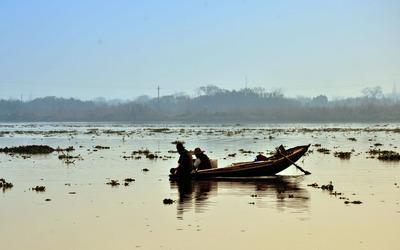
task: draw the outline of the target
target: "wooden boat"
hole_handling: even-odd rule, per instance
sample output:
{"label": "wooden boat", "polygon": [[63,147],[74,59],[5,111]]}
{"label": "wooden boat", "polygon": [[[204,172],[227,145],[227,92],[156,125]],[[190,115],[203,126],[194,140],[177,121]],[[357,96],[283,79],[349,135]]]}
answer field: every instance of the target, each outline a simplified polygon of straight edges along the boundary
{"label": "wooden boat", "polygon": [[[215,178],[226,177],[250,177],[271,176],[276,174],[284,170],[302,157],[307,151],[310,145],[304,145],[291,148],[276,154],[268,158],[264,161],[250,162],[246,162],[234,163],[227,167],[202,170],[196,172],[192,172],[191,177],[195,179]],[[171,179],[174,179],[174,175],[170,175]]]}

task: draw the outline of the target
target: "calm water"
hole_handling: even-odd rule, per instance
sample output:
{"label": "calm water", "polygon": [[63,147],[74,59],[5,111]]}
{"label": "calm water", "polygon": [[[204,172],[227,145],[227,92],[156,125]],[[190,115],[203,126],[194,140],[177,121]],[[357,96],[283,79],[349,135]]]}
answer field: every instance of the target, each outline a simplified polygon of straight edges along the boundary
{"label": "calm water", "polygon": [[[0,194],[0,242],[3,249],[229,249],[400,249],[400,162],[386,162],[368,158],[367,151],[377,143],[384,144],[376,148],[400,151],[400,133],[395,130],[400,124],[332,124],[238,125],[180,125],[176,124],[156,125],[61,123],[36,123],[32,124],[0,124],[0,147],[33,144],[45,144],[54,147],[74,146],[75,150],[70,155],[82,157],[70,165],[58,159],[57,153],[26,158],[0,153],[0,176],[13,183],[15,187]],[[252,160],[256,154],[241,154],[239,149],[268,153],[281,144],[288,147],[307,144],[319,144],[331,150],[331,155],[317,152],[318,147],[310,146],[312,151],[297,163],[313,174],[305,177],[294,167],[290,167],[279,176],[250,180],[196,181],[183,185],[168,181],[169,168],[174,167],[178,157],[174,152],[174,140],[183,140],[188,149],[200,147],[222,167],[234,162]],[[146,148],[165,158],[157,160],[122,158],[141,148]],[[335,196],[326,191],[306,186],[312,183],[327,184],[331,181],[341,195]],[[128,186],[122,185],[115,187],[104,184],[112,179],[122,181],[128,177],[136,179]],[[349,161],[334,157],[333,151],[354,151]],[[40,194],[29,189],[38,185],[46,185],[46,191]],[[362,201],[362,204],[344,204],[345,200],[338,197]],[[163,205],[163,198],[172,198],[175,202],[171,205]],[[93,150],[96,145],[109,146],[110,149]],[[235,158],[227,156],[236,152]],[[303,129],[315,129],[311,132]]]}

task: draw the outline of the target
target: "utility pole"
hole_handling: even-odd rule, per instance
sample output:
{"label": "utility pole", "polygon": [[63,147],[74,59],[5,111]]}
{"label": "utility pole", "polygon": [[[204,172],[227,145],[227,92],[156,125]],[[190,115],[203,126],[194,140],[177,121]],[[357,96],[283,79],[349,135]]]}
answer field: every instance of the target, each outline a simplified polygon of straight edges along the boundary
{"label": "utility pole", "polygon": [[158,84],[157,89],[157,99],[158,107],[160,107],[160,87]]}

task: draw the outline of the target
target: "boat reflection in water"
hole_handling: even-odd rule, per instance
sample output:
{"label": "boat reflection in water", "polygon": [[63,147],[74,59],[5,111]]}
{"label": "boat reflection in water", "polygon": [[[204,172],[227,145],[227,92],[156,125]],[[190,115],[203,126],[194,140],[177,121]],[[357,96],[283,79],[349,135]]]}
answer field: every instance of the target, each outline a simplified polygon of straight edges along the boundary
{"label": "boat reflection in water", "polygon": [[193,211],[197,213],[205,212],[208,208],[218,204],[221,198],[241,198],[245,197],[247,202],[254,202],[254,205],[261,208],[274,208],[278,210],[292,209],[295,213],[307,212],[308,208],[309,194],[306,189],[302,188],[300,184],[305,176],[270,176],[272,177],[251,178],[217,179],[207,180],[175,181],[170,182],[171,189],[178,191],[177,206],[177,215],[180,219],[185,212]]}

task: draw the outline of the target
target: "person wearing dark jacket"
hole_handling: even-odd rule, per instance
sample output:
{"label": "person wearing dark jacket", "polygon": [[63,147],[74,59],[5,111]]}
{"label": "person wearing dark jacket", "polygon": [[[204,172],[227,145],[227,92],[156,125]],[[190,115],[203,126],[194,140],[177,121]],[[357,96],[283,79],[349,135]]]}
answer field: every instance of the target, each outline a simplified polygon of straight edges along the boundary
{"label": "person wearing dark jacket", "polygon": [[255,161],[254,159],[255,162],[260,161],[266,161],[269,159],[267,157],[261,154],[258,154],[256,157]]}
{"label": "person wearing dark jacket", "polygon": [[193,161],[192,156],[184,147],[182,143],[178,142],[176,145],[176,148],[180,156],[178,161],[178,165],[177,168],[173,168],[170,170],[171,174],[175,175],[180,179],[185,179],[190,178],[190,174],[193,169]]}
{"label": "person wearing dark jacket", "polygon": [[211,167],[211,163],[209,157],[205,154],[204,153],[200,148],[195,148],[194,153],[197,159],[196,158],[194,165],[195,163],[195,168],[198,170],[210,169]]}

